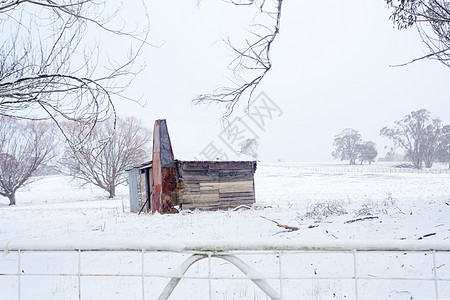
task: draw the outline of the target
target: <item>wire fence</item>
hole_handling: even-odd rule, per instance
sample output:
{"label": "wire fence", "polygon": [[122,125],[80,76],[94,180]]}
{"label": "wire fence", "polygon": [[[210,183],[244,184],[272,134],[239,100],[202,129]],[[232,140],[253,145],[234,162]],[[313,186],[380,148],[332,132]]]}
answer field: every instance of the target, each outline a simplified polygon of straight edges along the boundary
{"label": "wire fence", "polygon": [[388,299],[441,299],[450,298],[450,242],[398,241],[336,241],[298,241],[294,242],[264,241],[230,242],[220,241],[125,243],[105,243],[15,244],[3,245],[4,253],[0,257],[0,299],[255,299]]}
{"label": "wire fence", "polygon": [[450,169],[447,164],[441,164],[436,168],[429,168],[417,169],[410,167],[396,167],[392,164],[378,163],[359,165],[352,165],[340,163],[318,163],[312,164],[291,162],[293,163],[265,163],[261,163],[261,164],[273,167],[285,169],[292,169],[298,172],[323,173],[397,173],[420,174],[450,174]]}

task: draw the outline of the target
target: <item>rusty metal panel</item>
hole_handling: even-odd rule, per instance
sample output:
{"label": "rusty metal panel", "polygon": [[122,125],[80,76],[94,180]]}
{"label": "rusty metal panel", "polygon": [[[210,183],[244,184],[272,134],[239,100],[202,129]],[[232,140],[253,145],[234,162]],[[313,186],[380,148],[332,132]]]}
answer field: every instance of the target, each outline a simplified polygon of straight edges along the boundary
{"label": "rusty metal panel", "polygon": [[175,167],[171,168],[162,168],[162,174],[163,178],[162,185],[162,201],[163,211],[168,211],[172,210],[173,206],[178,205],[178,201],[177,178],[177,171]]}
{"label": "rusty metal panel", "polygon": [[160,159],[159,151],[157,152],[153,152],[152,176],[152,206],[151,204],[152,213],[159,212],[160,212],[161,201],[162,185],[162,175]]}
{"label": "rusty metal panel", "polygon": [[171,145],[170,137],[168,131],[167,124],[165,120],[161,120],[160,127],[160,145],[161,161],[161,165],[163,168],[167,167],[171,168],[175,168],[175,164],[174,157]]}
{"label": "rusty metal panel", "polygon": [[161,206],[162,179],[161,165],[160,146],[160,124],[161,120],[157,120],[154,125],[153,138],[153,142],[152,165],[152,200],[151,207],[152,213],[160,212]]}
{"label": "rusty metal panel", "polygon": [[152,192],[152,213],[159,212],[167,212],[172,210],[174,205],[178,205],[177,188],[177,173],[168,131],[166,120],[156,120],[154,127],[153,154],[152,159],[152,181],[153,185]]}

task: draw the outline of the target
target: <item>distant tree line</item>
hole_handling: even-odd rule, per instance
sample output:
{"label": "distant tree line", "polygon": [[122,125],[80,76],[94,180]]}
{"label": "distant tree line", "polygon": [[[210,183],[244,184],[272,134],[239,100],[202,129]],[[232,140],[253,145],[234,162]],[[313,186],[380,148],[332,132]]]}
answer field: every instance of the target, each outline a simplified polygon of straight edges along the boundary
{"label": "distant tree line", "polygon": [[[399,121],[395,121],[393,127],[385,127],[381,129],[380,135],[391,139],[396,147],[403,149],[406,153],[405,158],[409,160],[414,168],[421,169],[425,166],[427,168],[431,168],[436,161],[450,164],[450,125],[443,125],[439,118],[432,118],[430,112],[425,109],[421,109],[408,114]],[[374,162],[377,155],[376,144],[370,141],[363,142],[360,134],[355,129],[347,128],[339,134],[335,136],[334,143],[335,149],[332,154],[333,157],[342,161],[348,160],[350,164],[355,164],[359,160],[360,163],[367,162],[369,163]],[[391,153],[394,152],[392,148]]]}

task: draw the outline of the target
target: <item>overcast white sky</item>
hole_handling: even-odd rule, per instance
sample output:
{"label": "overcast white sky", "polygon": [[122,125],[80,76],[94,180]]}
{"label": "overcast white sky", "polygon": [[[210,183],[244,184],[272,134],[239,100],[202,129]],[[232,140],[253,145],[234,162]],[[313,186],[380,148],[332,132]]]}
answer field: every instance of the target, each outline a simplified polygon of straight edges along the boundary
{"label": "overcast white sky", "polygon": [[[279,106],[283,113],[266,124],[264,132],[259,132],[258,160],[267,161],[330,161],[334,136],[348,127],[358,130],[364,139],[376,142],[380,154],[385,155],[384,145],[390,145],[389,141],[379,136],[380,129],[414,110],[425,108],[445,123],[450,124],[450,69],[434,61],[423,61],[399,68],[393,68],[388,65],[403,63],[424,54],[426,50],[414,29],[399,32],[388,19],[389,13],[383,0],[311,1],[285,0],[283,4],[281,31],[272,46],[272,59],[273,67],[255,93],[263,92]],[[120,115],[133,115],[143,120],[151,128],[158,117],[167,119],[175,155],[179,159],[202,158],[198,155],[211,142],[224,151],[230,152],[218,137],[222,130],[220,118],[224,111],[217,107],[194,107],[190,101],[198,94],[212,92],[215,86],[226,84],[226,66],[232,54],[220,40],[228,36],[238,41],[242,39],[247,25],[252,23],[253,7],[237,7],[218,0],[204,0],[198,8],[196,0],[151,1],[147,3],[151,20],[151,43],[163,45],[159,48],[147,48],[144,53],[148,67],[134,83],[129,94],[137,98],[142,94],[148,104],[143,108],[128,102],[118,102],[117,108]],[[237,108],[234,116],[243,116],[244,105]]]}

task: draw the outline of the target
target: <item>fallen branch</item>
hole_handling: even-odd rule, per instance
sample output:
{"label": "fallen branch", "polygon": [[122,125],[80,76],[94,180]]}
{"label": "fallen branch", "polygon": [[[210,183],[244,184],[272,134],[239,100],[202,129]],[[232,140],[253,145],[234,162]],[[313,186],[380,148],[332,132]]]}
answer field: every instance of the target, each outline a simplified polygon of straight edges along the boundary
{"label": "fallen branch", "polygon": [[337,239],[339,238],[332,233],[327,230],[324,231],[328,234],[329,234],[336,239]]}
{"label": "fallen branch", "polygon": [[367,220],[374,219],[378,219],[378,216],[369,216],[367,217],[359,218],[351,220],[349,220],[343,223],[346,224],[352,223],[354,222]]}
{"label": "fallen branch", "polygon": [[403,212],[398,206],[394,205],[394,209],[395,207],[401,214],[405,215],[407,214]]}
{"label": "fallen branch", "polygon": [[295,231],[299,230],[299,228],[291,226],[281,224],[280,225],[277,221],[269,219],[263,216],[259,216],[264,219],[265,219],[274,223],[279,227],[287,229],[290,231]]}
{"label": "fallen branch", "polygon": [[436,235],[436,233],[428,233],[430,234],[426,234],[421,237],[418,238],[418,240],[420,240],[424,238]]}

